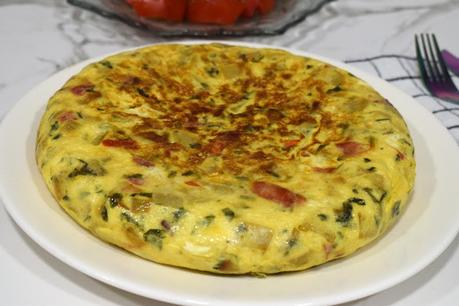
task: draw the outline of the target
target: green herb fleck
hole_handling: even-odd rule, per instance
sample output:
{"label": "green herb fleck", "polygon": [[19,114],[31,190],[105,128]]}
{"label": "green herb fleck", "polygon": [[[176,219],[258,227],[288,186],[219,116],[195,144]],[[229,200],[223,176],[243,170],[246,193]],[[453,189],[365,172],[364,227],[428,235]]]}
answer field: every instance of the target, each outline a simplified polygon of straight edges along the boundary
{"label": "green herb fleck", "polygon": [[64,195],[62,199],[66,201],[70,200],[69,199],[69,196],[68,195]]}
{"label": "green herb fleck", "polygon": [[162,249],[162,245],[163,240],[165,237],[165,231],[161,229],[151,229],[146,232],[145,232],[143,236],[145,241],[146,241],[159,248],[160,249]]}
{"label": "green herb fleck", "polygon": [[336,222],[342,223],[343,225],[347,225],[352,218],[352,214],[353,208],[352,204],[346,201],[342,205],[342,209],[338,214],[336,218]]}
{"label": "green herb fleck", "polygon": [[146,91],[142,88],[137,88],[137,90],[138,94],[139,94],[144,97],[149,98],[149,96]]}
{"label": "green herb fleck", "polygon": [[247,61],[247,55],[244,53],[240,54],[239,55],[239,59],[240,59],[245,62]]}
{"label": "green herb fleck", "polygon": [[190,176],[194,174],[194,172],[190,170],[187,171],[183,173],[182,172],[182,176]]}
{"label": "green herb fleck", "polygon": [[364,200],[360,198],[353,197],[351,198],[350,198],[344,203],[348,203],[352,204],[354,203],[362,206],[366,204]]}
{"label": "green herb fleck", "polygon": [[249,92],[245,92],[243,95],[242,100],[249,100],[251,96],[251,93]]}
{"label": "green herb fleck", "polygon": [[211,68],[207,68],[206,71],[208,75],[212,77],[216,77],[219,73],[219,70],[215,67],[209,67]]}
{"label": "green herb fleck", "polygon": [[234,210],[233,212],[230,208],[225,208],[223,209],[222,210],[222,211],[226,218],[231,221],[235,216]]}
{"label": "green herb fleck", "polygon": [[405,139],[400,139],[400,142],[405,144],[409,146],[411,146],[411,143]]}
{"label": "green herb fleck", "polygon": [[138,193],[133,193],[129,196],[133,197],[140,196],[145,197],[152,198],[153,193],[152,195],[152,193],[144,192],[140,192]]}
{"label": "green herb fleck", "polygon": [[291,239],[287,240],[287,245],[286,249],[284,253],[284,256],[287,256],[292,248],[297,245],[298,241],[296,238],[289,238]]}
{"label": "green herb fleck", "polygon": [[143,178],[143,175],[139,173],[134,173],[136,174],[125,175],[126,178],[131,179],[139,179]]}
{"label": "green herb fleck", "polygon": [[133,224],[137,226],[138,227],[140,227],[140,225],[136,219],[127,212],[122,212],[120,215],[121,220],[123,220]]}
{"label": "green herb fleck", "polygon": [[201,148],[201,144],[199,143],[192,143],[188,146],[191,146],[189,147],[195,149],[199,149]]}
{"label": "green herb fleck", "polygon": [[50,132],[52,131],[56,131],[59,127],[59,125],[58,121],[56,121],[51,125]]}
{"label": "green herb fleck", "polygon": [[372,166],[374,167],[371,167],[367,169],[365,169],[369,172],[375,172],[376,168],[377,167]]}
{"label": "green herb fleck", "polygon": [[316,153],[319,152],[327,146],[329,145],[327,144],[320,144],[317,149],[316,152]]}
{"label": "green herb fleck", "polygon": [[239,233],[247,232],[248,228],[247,227],[244,223],[242,223],[238,225],[236,229],[236,232]]}
{"label": "green herb fleck", "polygon": [[114,68],[113,67],[112,63],[111,62],[107,60],[104,60],[100,62],[100,64],[110,69]]}
{"label": "green herb fleck", "polygon": [[381,204],[385,197],[386,197],[387,193],[386,190],[385,192],[384,190],[379,199],[376,197],[373,191],[374,190],[368,187],[363,188],[363,189],[370,197],[375,203],[380,204]]}
{"label": "green herb fleck", "polygon": [[111,208],[113,208],[119,205],[122,199],[122,194],[118,193],[115,193],[108,196],[108,198],[109,204]]}
{"label": "green herb fleck", "polygon": [[48,134],[49,137],[52,137],[53,140],[57,139],[61,136],[59,132],[58,134],[59,125],[58,121],[55,121],[51,126],[50,130]]}
{"label": "green herb fleck", "polygon": [[96,176],[100,174],[89,166],[88,163],[83,160],[79,160],[82,164],[83,165],[79,168],[74,168],[71,173],[68,174],[68,177],[71,178],[78,176]]}
{"label": "green herb fleck", "polygon": [[259,127],[254,126],[249,124],[250,125],[245,126],[244,129],[245,131],[250,132],[255,132],[259,130]]}
{"label": "green herb fleck", "polygon": [[272,176],[276,178],[278,178],[281,176],[274,171],[272,170],[268,170],[265,172]]}
{"label": "green herb fleck", "polygon": [[83,191],[79,193],[79,198],[82,199],[83,199],[90,195],[91,193],[87,191]]}
{"label": "green herb fleck", "polygon": [[252,58],[252,62],[253,62],[257,63],[261,61],[264,57],[262,54],[258,53],[254,54]]}
{"label": "green herb fleck", "polygon": [[289,249],[293,248],[296,244],[297,246],[298,240],[295,238],[291,238],[293,239],[289,239],[287,242],[287,245]]}
{"label": "green herb fleck", "polygon": [[183,207],[181,207],[173,213],[174,219],[176,221],[177,221],[183,217],[185,215],[186,211]]}
{"label": "green herb fleck", "polygon": [[393,207],[392,208],[392,217],[398,216],[400,213],[400,209],[401,201],[399,200],[395,202]]}
{"label": "green herb fleck", "polygon": [[328,216],[324,214],[319,214],[317,215],[321,221],[326,221],[328,218]]}
{"label": "green herb fleck", "polygon": [[339,92],[343,89],[338,85],[333,88],[328,90],[327,89],[327,93],[330,93]]}
{"label": "green herb fleck", "polygon": [[207,226],[208,226],[214,221],[215,217],[214,215],[209,215],[205,217],[204,218],[202,222],[202,225]]}
{"label": "green herb fleck", "polygon": [[169,171],[168,178],[170,178],[175,177],[177,173],[176,171],[171,171],[170,173]]}
{"label": "green herb fleck", "polygon": [[102,205],[100,209],[101,218],[105,221],[108,221],[108,213],[106,208],[105,205]]}
{"label": "green herb fleck", "polygon": [[376,226],[379,227],[380,222],[380,218],[378,216],[374,216],[374,221]]}
{"label": "green herb fleck", "polygon": [[363,161],[367,163],[372,161],[370,160],[372,159],[367,158],[362,159],[365,160]]}

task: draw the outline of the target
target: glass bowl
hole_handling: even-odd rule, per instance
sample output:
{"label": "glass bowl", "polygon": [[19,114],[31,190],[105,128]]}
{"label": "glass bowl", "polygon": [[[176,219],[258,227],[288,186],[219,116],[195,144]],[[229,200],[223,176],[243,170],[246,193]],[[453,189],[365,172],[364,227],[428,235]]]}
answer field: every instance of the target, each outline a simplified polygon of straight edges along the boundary
{"label": "glass bowl", "polygon": [[278,0],[275,9],[265,16],[258,16],[248,19],[241,19],[237,23],[230,25],[218,25],[196,24],[186,22],[178,23],[155,20],[139,17],[129,5],[123,0],[66,0],[69,4],[94,12],[104,17],[121,21],[131,26],[145,30],[154,35],[165,37],[189,36],[190,37],[206,37],[229,36],[237,37],[253,35],[276,35],[284,33],[288,29],[304,19],[308,16],[315,13],[324,5],[335,0]]}

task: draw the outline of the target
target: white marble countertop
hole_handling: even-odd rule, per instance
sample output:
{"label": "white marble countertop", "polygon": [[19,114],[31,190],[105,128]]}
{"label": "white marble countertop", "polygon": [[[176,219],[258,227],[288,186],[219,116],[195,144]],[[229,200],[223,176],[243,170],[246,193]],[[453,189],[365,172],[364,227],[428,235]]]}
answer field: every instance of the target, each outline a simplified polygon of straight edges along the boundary
{"label": "white marble countertop", "polygon": [[[7,112],[25,93],[57,71],[88,58],[130,47],[161,41],[149,34],[122,24],[70,6],[60,0],[0,0],[0,121]],[[413,37],[415,33],[435,32],[443,47],[459,54],[459,42],[455,29],[459,29],[459,0],[339,0],[326,6],[316,14],[308,18],[280,36],[262,37],[246,37],[241,40],[295,48],[341,60],[357,65],[368,59],[378,60],[381,55],[404,55],[411,59],[414,55]],[[17,227],[4,209],[0,207],[0,294],[4,305],[169,305],[130,294],[101,283],[65,265],[43,250]],[[418,274],[397,286],[367,298],[346,305],[386,305],[459,305],[459,282],[456,275],[459,270],[459,238],[457,238],[439,258]],[[412,93],[422,105],[431,110],[459,143],[459,130],[456,126],[459,115],[458,107],[447,103],[422,99],[422,87],[421,94]],[[375,66],[374,60],[360,67],[374,74],[382,73]],[[397,86],[406,90],[402,84],[395,82]],[[393,81],[401,80],[396,77],[388,78]]]}

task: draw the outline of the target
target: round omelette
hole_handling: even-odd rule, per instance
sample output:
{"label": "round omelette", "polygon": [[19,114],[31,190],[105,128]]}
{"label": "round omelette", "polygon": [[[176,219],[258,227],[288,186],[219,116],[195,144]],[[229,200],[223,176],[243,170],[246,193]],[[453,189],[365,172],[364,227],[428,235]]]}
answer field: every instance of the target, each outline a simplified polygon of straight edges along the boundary
{"label": "round omelette", "polygon": [[166,44],[147,47],[115,55],[89,65],[67,82],[50,100],[39,127],[36,150],[37,163],[48,188],[56,200],[75,221],[101,239],[154,262],[198,270],[229,274],[272,273],[305,269],[350,254],[383,234],[397,219],[405,207],[415,179],[414,147],[404,120],[393,106],[367,84],[350,73],[315,59],[294,55],[285,51],[213,44],[193,45]]}

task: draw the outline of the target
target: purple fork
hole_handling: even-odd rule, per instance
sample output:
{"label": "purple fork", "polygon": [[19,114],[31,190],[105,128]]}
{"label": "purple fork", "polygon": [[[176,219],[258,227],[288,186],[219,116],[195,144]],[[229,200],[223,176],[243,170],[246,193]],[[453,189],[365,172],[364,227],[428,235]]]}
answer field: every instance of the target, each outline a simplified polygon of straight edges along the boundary
{"label": "purple fork", "polygon": [[417,34],[415,37],[416,55],[423,82],[432,95],[437,97],[454,103],[459,104],[459,92],[453,82],[449,74],[445,63],[440,51],[436,38],[434,34],[421,34],[419,39]]}

